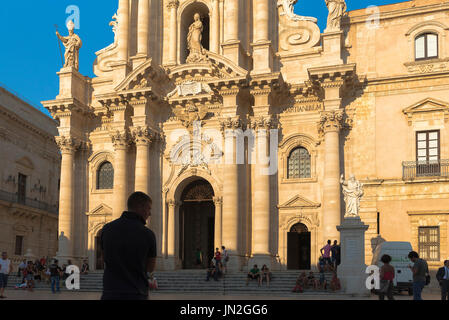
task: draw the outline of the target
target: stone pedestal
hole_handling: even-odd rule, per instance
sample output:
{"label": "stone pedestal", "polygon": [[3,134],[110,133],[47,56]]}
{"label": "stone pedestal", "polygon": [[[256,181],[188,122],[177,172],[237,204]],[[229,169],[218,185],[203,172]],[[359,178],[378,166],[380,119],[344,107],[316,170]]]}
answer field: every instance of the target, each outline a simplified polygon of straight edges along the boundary
{"label": "stone pedestal", "polygon": [[57,74],[60,80],[60,92],[56,99],[66,99],[66,98],[70,99],[74,98],[81,102],[85,103],[86,91],[86,78],[78,72],[75,68],[71,67],[67,67],[61,69]]}
{"label": "stone pedestal", "polygon": [[337,229],[340,233],[341,243],[341,264],[338,269],[338,276],[341,280],[342,288],[346,294],[351,294],[359,296],[369,295],[369,291],[366,287],[365,283],[367,276],[365,272],[366,268],[365,261],[365,233],[369,226],[363,223],[359,217],[355,218],[345,218],[343,222]]}

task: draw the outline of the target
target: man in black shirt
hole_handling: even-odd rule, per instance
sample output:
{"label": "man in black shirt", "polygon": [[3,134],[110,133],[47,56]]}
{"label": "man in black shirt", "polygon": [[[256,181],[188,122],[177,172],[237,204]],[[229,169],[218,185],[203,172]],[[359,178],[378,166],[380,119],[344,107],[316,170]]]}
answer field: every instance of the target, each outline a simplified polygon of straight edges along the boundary
{"label": "man in black shirt", "polygon": [[[52,263],[49,267],[51,283],[51,289],[53,293],[59,293],[60,291],[60,275],[62,271],[60,267],[58,265],[58,260],[55,259],[53,265]],[[56,291],[55,289],[56,286]]]}
{"label": "man in black shirt", "polygon": [[129,197],[128,202],[128,211],[123,213],[120,218],[105,225],[101,232],[101,245],[103,253],[105,265],[105,269],[103,279],[103,291],[102,300],[144,300],[148,299],[149,286],[147,273],[153,273],[155,266],[157,253],[156,248],[156,239],[154,233],[144,225],[151,214],[152,199],[149,196],[141,192],[136,192]]}

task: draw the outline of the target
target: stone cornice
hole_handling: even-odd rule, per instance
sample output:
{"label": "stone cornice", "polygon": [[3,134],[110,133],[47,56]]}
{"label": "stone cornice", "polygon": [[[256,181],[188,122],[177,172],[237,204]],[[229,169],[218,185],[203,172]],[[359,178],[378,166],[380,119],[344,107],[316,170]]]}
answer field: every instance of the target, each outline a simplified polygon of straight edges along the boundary
{"label": "stone cornice", "polygon": [[[449,3],[441,3],[432,5],[403,8],[396,10],[392,10],[387,12],[383,11],[380,12],[379,17],[380,20],[384,20],[404,17],[405,16],[418,15],[416,14],[422,15],[436,11],[440,11],[449,10]],[[357,9],[353,11],[349,12],[349,19],[346,19],[346,21],[342,21],[342,26],[360,23],[366,23],[366,21],[370,19],[372,12],[366,14],[355,16],[351,16],[351,12],[358,11]],[[401,3],[391,5],[391,6],[403,4]]]}
{"label": "stone cornice", "polygon": [[356,64],[345,64],[343,65],[339,65],[310,68],[308,70],[309,76],[312,81],[324,83],[324,82],[329,83],[335,82],[339,83],[346,80],[353,78],[355,74],[356,70]]}
{"label": "stone cornice", "polygon": [[46,101],[42,101],[43,106],[50,112],[52,116],[56,119],[63,117],[69,117],[73,115],[73,113],[78,113],[84,116],[94,117],[93,108],[87,106],[75,98],[71,98],[67,99],[61,99]]}
{"label": "stone cornice", "polygon": [[[35,126],[29,122],[23,119],[19,116],[16,114],[5,109],[0,107],[0,115],[4,115],[4,116],[8,117],[8,119],[17,123],[20,127],[25,128],[30,130],[34,133],[40,136],[46,140],[53,140],[54,136],[38,127]],[[56,127],[56,122],[55,124],[55,129]]]}

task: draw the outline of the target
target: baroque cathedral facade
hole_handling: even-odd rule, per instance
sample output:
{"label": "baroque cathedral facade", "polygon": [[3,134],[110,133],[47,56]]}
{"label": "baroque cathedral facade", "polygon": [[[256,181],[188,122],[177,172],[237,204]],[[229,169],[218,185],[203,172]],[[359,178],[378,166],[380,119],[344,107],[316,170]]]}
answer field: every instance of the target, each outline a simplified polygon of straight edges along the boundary
{"label": "baroque cathedral facade", "polygon": [[[315,18],[293,14],[294,0],[119,0],[118,12],[111,24],[116,37],[114,43],[99,52],[93,66],[96,77],[90,78],[79,74],[73,56],[59,73],[60,92],[56,99],[42,103],[59,122],[57,142],[62,154],[59,217],[59,258],[80,261],[86,257],[95,269],[103,268],[98,235],[103,225],[119,217],[126,208],[127,197],[134,191],[146,191],[153,199],[152,215],[147,225],[156,233],[159,270],[194,269],[196,251],[203,251],[204,265],[223,244],[230,254],[229,270],[242,270],[252,263],[265,264],[276,270],[315,268],[320,249],[328,239],[337,240],[345,209],[340,180],[354,174],[365,188],[359,210],[362,221],[370,226],[365,235],[366,263],[370,263],[373,247],[381,241],[409,241],[422,256],[436,265],[449,256],[448,222],[449,218],[449,110],[449,1],[417,0],[347,12],[345,0],[327,0],[329,15],[326,29],[321,33]],[[73,41],[73,27],[65,44],[76,55],[81,41]]]}

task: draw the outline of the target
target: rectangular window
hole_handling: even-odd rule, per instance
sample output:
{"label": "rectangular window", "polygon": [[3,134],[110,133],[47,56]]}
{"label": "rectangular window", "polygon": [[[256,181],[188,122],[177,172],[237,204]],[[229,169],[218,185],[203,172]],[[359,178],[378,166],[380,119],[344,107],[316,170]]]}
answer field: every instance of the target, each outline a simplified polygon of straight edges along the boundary
{"label": "rectangular window", "polygon": [[419,252],[420,258],[430,261],[440,261],[440,240],[439,227],[419,227],[418,231],[418,242]]}
{"label": "rectangular window", "polygon": [[15,247],[15,255],[19,255],[19,256],[23,254],[23,236],[16,236]]}
{"label": "rectangular window", "polygon": [[434,58],[438,57],[438,36],[434,34],[428,34],[427,37],[427,43],[428,57],[430,58]]}
{"label": "rectangular window", "polygon": [[416,38],[415,45],[416,59],[421,59],[425,58],[425,37],[421,37],[417,39]]}
{"label": "rectangular window", "polygon": [[416,172],[417,176],[441,176],[440,159],[440,131],[429,131],[417,132],[416,145],[416,155],[417,167]]}
{"label": "rectangular window", "polygon": [[26,196],[26,188],[27,176],[20,173],[19,172],[18,179],[18,202],[24,204],[25,204]]}

